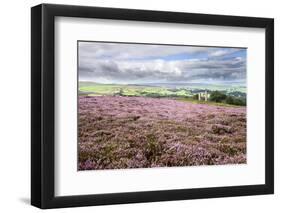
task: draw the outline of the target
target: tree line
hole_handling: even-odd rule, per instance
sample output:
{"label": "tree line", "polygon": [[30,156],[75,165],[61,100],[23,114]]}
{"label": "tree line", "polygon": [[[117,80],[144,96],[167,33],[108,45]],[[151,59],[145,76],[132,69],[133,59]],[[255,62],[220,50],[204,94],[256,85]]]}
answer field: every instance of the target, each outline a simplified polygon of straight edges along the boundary
{"label": "tree line", "polygon": [[237,97],[230,95],[228,95],[222,92],[218,91],[212,91],[210,94],[210,101],[216,102],[219,103],[224,103],[233,105],[246,106],[246,98],[241,97]]}

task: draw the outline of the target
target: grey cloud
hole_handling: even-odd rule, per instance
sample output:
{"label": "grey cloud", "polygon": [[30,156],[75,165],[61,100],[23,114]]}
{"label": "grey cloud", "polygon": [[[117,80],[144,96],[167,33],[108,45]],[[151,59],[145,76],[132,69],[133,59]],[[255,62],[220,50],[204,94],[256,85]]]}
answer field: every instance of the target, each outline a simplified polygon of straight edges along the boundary
{"label": "grey cloud", "polygon": [[224,59],[228,52],[231,53],[242,50],[231,48],[228,50],[224,48],[219,51],[218,48],[212,48],[202,47],[198,48],[192,47],[183,50],[192,54],[205,53],[209,56],[213,55],[213,57],[205,58],[177,60],[148,59],[142,60],[137,60],[137,58],[163,56],[178,54],[183,51],[182,47],[172,46],[167,47],[162,45],[125,45],[97,43],[89,45],[83,43],[79,45],[79,79],[95,81],[102,83],[106,81],[114,83],[158,82],[178,82],[199,80],[202,81],[210,79],[213,80],[244,80],[246,77],[246,62],[245,58],[235,57]]}
{"label": "grey cloud", "polygon": [[197,54],[204,53],[208,53],[209,57],[222,57],[240,50],[236,48],[226,48],[228,49],[222,48],[207,47],[195,46],[187,46],[181,45],[183,46],[167,45],[140,44],[122,43],[113,43],[91,42],[79,42],[79,55],[84,58],[89,58],[87,59],[94,58],[99,59],[103,58],[120,59],[140,58],[147,57],[160,57],[182,53]]}
{"label": "grey cloud", "polygon": [[232,62],[226,62],[214,64],[212,66],[213,61],[209,61],[210,65],[209,67],[207,62],[198,62],[190,64],[189,62],[184,62],[180,61],[176,63],[172,64],[168,62],[161,62],[164,63],[160,66],[157,66],[157,62],[144,62],[140,63],[128,62],[124,65],[124,62],[108,61],[104,61],[102,60],[87,67],[80,66],[79,71],[82,77],[88,77],[94,80],[98,77],[102,77],[112,81],[116,80],[120,82],[125,81],[143,81],[147,80],[154,81],[184,81],[208,78],[230,80],[234,80],[245,77],[245,63],[240,62],[236,64],[232,64]]}

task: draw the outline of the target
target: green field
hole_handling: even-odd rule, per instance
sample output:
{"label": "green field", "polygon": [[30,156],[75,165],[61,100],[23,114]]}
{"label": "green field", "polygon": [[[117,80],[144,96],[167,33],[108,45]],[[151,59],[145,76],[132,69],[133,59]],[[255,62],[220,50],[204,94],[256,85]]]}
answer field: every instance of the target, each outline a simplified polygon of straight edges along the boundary
{"label": "green field", "polygon": [[[246,99],[246,87],[233,86],[211,85],[198,84],[194,85],[178,85],[173,87],[162,84],[158,85],[135,85],[131,84],[127,85],[121,84],[103,84],[92,82],[79,82],[79,95],[82,96],[86,95],[89,96],[120,96],[143,97],[166,98],[171,98],[176,99],[180,101],[189,101],[187,102],[206,104],[222,106],[245,105]],[[207,100],[209,101],[200,100],[200,101],[196,98],[196,94],[204,91],[207,91],[209,94],[215,91],[219,91],[224,94],[237,100],[238,99],[242,100],[242,104],[240,103],[236,104],[225,101],[215,101]]]}
{"label": "green field", "polygon": [[157,96],[162,97],[192,97],[192,94],[193,95],[191,91],[187,89],[172,89],[164,87],[148,86],[136,85],[132,85],[110,84],[101,84],[89,82],[79,82],[79,89],[80,95],[86,94],[87,95],[112,95],[133,96],[144,96],[153,97]]}

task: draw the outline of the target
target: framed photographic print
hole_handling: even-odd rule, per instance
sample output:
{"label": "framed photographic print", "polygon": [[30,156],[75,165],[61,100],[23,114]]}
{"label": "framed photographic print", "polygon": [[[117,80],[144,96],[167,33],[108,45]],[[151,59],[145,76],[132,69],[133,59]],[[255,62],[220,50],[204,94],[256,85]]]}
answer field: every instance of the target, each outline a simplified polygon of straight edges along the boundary
{"label": "framed photographic print", "polygon": [[31,140],[31,204],[41,208],[52,208],[190,199],[267,194],[272,194],[274,190],[274,25],[273,19],[265,18],[229,16],[172,12],[44,4],[31,8],[31,84],[32,129]]}

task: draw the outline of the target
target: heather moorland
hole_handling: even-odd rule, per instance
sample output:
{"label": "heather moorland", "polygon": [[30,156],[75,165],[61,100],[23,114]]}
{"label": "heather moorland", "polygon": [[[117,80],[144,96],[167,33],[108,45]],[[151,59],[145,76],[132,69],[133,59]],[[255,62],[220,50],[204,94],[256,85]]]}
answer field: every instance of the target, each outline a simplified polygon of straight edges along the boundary
{"label": "heather moorland", "polygon": [[79,170],[140,168],[182,166],[207,165],[240,164],[246,162],[246,107],[210,105],[172,99],[160,98],[138,97],[106,96],[79,96]]}

